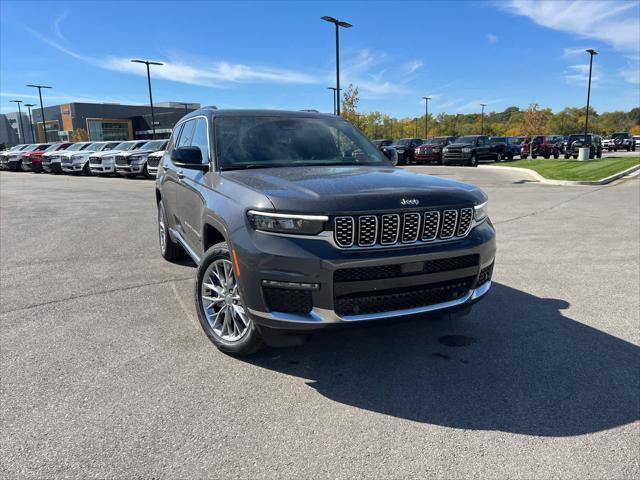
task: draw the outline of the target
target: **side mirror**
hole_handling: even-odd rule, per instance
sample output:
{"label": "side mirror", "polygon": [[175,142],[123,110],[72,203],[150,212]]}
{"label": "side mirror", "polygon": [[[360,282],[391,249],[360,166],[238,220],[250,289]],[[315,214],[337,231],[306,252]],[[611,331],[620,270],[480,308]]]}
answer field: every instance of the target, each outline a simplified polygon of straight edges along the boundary
{"label": "side mirror", "polygon": [[393,164],[394,165],[396,165],[398,160],[398,155],[396,149],[392,147],[384,146],[380,148],[382,152]]}
{"label": "side mirror", "polygon": [[210,165],[202,163],[202,153],[199,147],[191,146],[183,147],[177,148],[172,151],[171,158],[172,162],[177,166],[185,168],[200,170],[208,170]]}

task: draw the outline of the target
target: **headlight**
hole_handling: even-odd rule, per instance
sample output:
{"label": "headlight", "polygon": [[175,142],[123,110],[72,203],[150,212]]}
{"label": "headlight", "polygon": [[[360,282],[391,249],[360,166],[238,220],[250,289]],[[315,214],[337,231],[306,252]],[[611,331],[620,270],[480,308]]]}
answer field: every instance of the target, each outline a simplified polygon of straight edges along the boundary
{"label": "headlight", "polygon": [[440,148],[436,147],[432,149],[433,154],[434,153],[438,153],[440,152]]}
{"label": "headlight", "polygon": [[488,201],[474,207],[474,217],[476,222],[481,222],[487,218],[488,214]]}
{"label": "headlight", "polygon": [[450,148],[446,147],[443,149],[443,153],[448,153],[449,149]]}
{"label": "headlight", "polygon": [[144,159],[146,157],[143,155],[133,155],[135,156],[131,156],[130,159],[132,161],[139,161]]}
{"label": "headlight", "polygon": [[304,235],[315,235],[324,230],[325,223],[328,221],[328,217],[324,216],[285,214],[267,212],[249,211],[247,214],[250,223],[254,229],[267,232],[282,233]]}
{"label": "headlight", "polygon": [[463,148],[462,147],[462,152],[466,153],[470,153],[472,150],[471,148],[467,147]]}
{"label": "headlight", "polygon": [[71,160],[78,160],[82,158],[84,156],[80,154],[81,155],[75,155],[71,156]]}

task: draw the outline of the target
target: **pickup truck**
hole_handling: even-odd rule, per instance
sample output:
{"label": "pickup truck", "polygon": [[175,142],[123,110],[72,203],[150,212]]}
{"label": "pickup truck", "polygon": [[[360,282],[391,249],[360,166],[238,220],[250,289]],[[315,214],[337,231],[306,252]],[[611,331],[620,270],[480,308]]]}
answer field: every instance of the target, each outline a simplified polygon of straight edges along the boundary
{"label": "pickup truck", "polygon": [[520,155],[521,149],[521,144],[516,142],[518,141],[512,137],[490,137],[490,141],[495,144],[500,146],[502,149],[502,160],[508,159],[509,160],[513,160],[516,155]]}
{"label": "pickup truck", "polygon": [[502,161],[502,146],[491,142],[488,136],[475,135],[459,137],[456,141],[443,149],[442,165],[446,165],[459,164],[477,167],[479,160],[489,160]]}

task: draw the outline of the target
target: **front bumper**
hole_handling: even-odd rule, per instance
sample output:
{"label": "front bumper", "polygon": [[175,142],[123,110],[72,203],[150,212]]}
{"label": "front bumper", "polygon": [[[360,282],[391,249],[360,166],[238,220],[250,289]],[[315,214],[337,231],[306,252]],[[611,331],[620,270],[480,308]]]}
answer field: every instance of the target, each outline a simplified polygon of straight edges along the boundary
{"label": "front bumper", "polygon": [[442,158],[442,154],[440,153],[425,153],[423,154],[417,154],[415,155],[416,161],[436,162],[440,162]]}
{"label": "front bumper", "polygon": [[121,165],[116,164],[115,169],[116,173],[125,175],[142,173],[144,164]]}
{"label": "front bumper", "polygon": [[70,173],[78,173],[83,171],[85,163],[81,162],[82,163],[62,163],[61,165],[61,169],[63,172]]}
{"label": "front bumper", "polygon": [[[421,314],[440,314],[469,306],[485,295],[490,287],[495,251],[495,231],[489,220],[474,228],[467,237],[445,243],[397,247],[377,250],[343,251],[324,241],[272,235],[250,231],[250,235],[234,243],[240,265],[240,284],[247,312],[258,325],[289,330],[305,330],[322,328],[329,325],[405,317]],[[273,289],[263,282],[281,282],[284,301],[279,303],[286,310],[288,305],[298,302],[301,292],[290,283],[314,286],[307,295],[310,307],[307,311],[281,311],[273,308]],[[343,282],[336,277],[336,272],[368,269],[397,267],[406,272],[398,276]],[[447,262],[458,257],[463,258],[475,257],[475,265],[427,274],[420,270],[409,270],[430,262]],[[432,291],[450,286],[455,289],[449,297],[433,296]],[[351,298],[364,299],[364,309],[358,312],[359,307],[352,308]],[[365,310],[375,302],[383,298],[381,311]],[[438,302],[422,302],[427,298],[439,298]],[[387,298],[391,299],[392,308],[383,305]]]}
{"label": "front bumper", "polygon": [[471,159],[472,155],[472,152],[453,152],[451,153],[446,153],[442,155],[442,163],[445,164],[465,162]]}
{"label": "front bumper", "polygon": [[50,173],[59,173],[62,171],[61,164],[60,162],[43,162],[42,166],[44,171]]}
{"label": "front bumper", "polygon": [[115,173],[115,165],[113,164],[94,164],[90,163],[90,171],[93,173],[100,174]]}

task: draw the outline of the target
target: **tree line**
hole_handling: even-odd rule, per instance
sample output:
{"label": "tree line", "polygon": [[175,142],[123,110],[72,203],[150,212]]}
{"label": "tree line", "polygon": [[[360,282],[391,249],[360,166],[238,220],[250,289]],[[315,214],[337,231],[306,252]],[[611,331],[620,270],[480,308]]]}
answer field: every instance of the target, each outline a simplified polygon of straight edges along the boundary
{"label": "tree line", "polygon": [[[586,109],[569,107],[555,113],[549,108],[542,108],[537,104],[532,104],[526,110],[512,105],[501,112],[485,112],[483,119],[481,113],[461,114],[440,113],[436,115],[429,114],[428,129],[429,137],[482,134],[496,136],[523,136],[541,134],[551,134],[566,135],[584,132]],[[396,118],[381,112],[358,112],[359,96],[358,87],[350,84],[343,94],[341,115],[358,127],[370,138],[399,138],[414,137],[423,138],[425,134],[425,115],[412,118]],[[636,107],[627,112],[621,111],[598,113],[593,108],[589,108],[589,132],[604,135],[608,135],[617,132],[629,132],[640,135],[640,107]]]}

